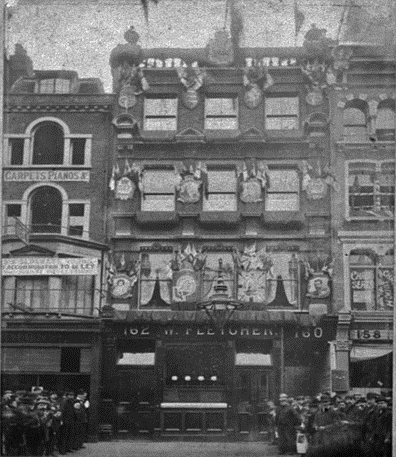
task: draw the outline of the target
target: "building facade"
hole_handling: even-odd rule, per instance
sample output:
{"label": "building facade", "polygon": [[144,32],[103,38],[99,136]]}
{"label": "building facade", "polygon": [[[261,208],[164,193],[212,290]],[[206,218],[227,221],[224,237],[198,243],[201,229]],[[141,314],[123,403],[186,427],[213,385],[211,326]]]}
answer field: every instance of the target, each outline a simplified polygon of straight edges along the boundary
{"label": "building facade", "polygon": [[111,137],[109,118],[112,97],[104,94],[101,82],[95,79],[80,79],[73,71],[33,71],[29,59],[20,47],[7,63],[8,89],[5,102],[4,164],[3,170],[2,297],[2,389],[30,390],[31,386],[41,386],[47,391],[85,388],[91,397],[89,436],[97,440],[100,376],[101,340],[99,312],[104,300],[103,279],[107,250],[103,212],[106,206],[106,192],[102,185],[106,177],[108,151]]}

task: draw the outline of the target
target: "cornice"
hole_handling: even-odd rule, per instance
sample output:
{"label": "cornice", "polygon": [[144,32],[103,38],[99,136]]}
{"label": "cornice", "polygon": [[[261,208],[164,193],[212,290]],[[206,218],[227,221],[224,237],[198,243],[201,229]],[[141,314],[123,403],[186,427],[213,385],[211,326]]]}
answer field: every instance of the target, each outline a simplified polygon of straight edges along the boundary
{"label": "cornice", "polygon": [[92,105],[74,104],[66,105],[32,104],[27,105],[19,104],[9,105],[4,108],[4,112],[15,113],[49,113],[72,112],[86,113],[101,112],[112,112],[112,105],[99,105],[101,104]]}

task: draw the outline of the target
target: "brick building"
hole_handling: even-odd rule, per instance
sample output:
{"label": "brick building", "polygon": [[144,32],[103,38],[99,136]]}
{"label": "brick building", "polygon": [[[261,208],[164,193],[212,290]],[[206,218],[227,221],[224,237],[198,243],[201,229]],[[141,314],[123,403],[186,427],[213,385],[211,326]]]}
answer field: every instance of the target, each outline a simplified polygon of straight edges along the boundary
{"label": "brick building", "polygon": [[107,195],[102,183],[106,180],[107,160],[111,138],[110,113],[112,97],[103,93],[102,83],[96,79],[80,79],[74,71],[33,71],[31,62],[20,45],[6,63],[8,90],[5,99],[5,120],[3,178],[2,285],[2,389],[29,389],[33,386],[42,386],[45,390],[87,389],[91,398],[90,425],[89,434],[93,440],[97,435],[101,348],[99,311],[103,301],[103,275],[107,249],[105,236],[106,228],[103,216]]}

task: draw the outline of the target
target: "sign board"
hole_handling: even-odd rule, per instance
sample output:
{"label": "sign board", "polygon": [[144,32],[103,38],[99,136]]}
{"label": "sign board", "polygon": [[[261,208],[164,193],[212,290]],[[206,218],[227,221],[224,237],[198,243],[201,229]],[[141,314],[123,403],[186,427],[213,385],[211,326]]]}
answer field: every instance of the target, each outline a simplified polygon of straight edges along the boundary
{"label": "sign board", "polygon": [[48,170],[38,169],[36,170],[5,170],[3,176],[5,182],[23,182],[27,181],[32,182],[50,182],[71,181],[90,182],[90,172],[85,170],[74,170],[68,169]]}
{"label": "sign board", "polygon": [[3,259],[2,264],[2,272],[3,276],[26,276],[55,275],[59,276],[64,275],[94,275],[98,274],[98,259],[94,258],[69,258],[35,257],[26,257],[22,258],[17,258]]}
{"label": "sign board", "polygon": [[375,329],[361,329],[357,330],[351,330],[350,334],[350,338],[353,340],[380,341],[383,340],[393,340],[393,330]]}

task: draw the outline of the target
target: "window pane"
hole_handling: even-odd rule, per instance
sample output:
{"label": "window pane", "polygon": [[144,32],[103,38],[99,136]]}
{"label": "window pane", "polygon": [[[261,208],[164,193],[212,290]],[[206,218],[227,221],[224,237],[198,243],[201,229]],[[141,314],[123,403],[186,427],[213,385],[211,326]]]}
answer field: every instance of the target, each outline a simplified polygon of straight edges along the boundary
{"label": "window pane", "polygon": [[299,179],[297,171],[293,170],[269,170],[269,192],[299,192]]}
{"label": "window pane", "polygon": [[53,79],[43,79],[39,81],[40,89],[40,93],[54,93],[54,86],[55,80]]}
{"label": "window pane", "polygon": [[276,193],[267,194],[266,201],[266,211],[299,211],[299,199],[297,194]]}
{"label": "window pane", "polygon": [[377,129],[394,129],[396,128],[395,119],[395,113],[393,109],[385,107],[386,108],[381,108],[378,110],[377,117],[377,121],[376,123]]}
{"label": "window pane", "polygon": [[155,98],[157,99],[145,98],[145,116],[177,116],[177,98]]}
{"label": "window pane", "polygon": [[357,108],[348,108],[344,110],[343,116],[343,120],[344,126],[350,125],[351,126],[366,126],[366,118],[365,113],[361,110]]}
{"label": "window pane", "polygon": [[223,170],[219,171],[209,170],[208,173],[208,188],[209,192],[236,192],[236,175],[235,170]]}
{"label": "window pane", "polygon": [[298,120],[297,117],[267,117],[266,120],[266,129],[271,130],[295,130],[299,128]]}
{"label": "window pane", "polygon": [[235,194],[210,194],[207,199],[203,198],[203,211],[237,211],[237,199]]}
{"label": "window pane", "polygon": [[163,195],[157,194],[159,195],[146,195],[142,202],[141,211],[175,211],[175,200],[174,195]]}
{"label": "window pane", "polygon": [[143,177],[143,185],[144,193],[148,193],[152,194],[157,193],[174,193],[176,181],[176,176],[174,172],[170,170],[145,170]]}
{"label": "window pane", "polygon": [[172,270],[169,268],[173,257],[172,253],[149,253],[141,253],[140,287],[140,305],[143,306],[148,305],[154,307],[158,307],[167,308],[171,301],[172,280]]}
{"label": "window pane", "polygon": [[24,141],[24,139],[20,138],[12,138],[14,139],[9,139],[10,149],[10,164],[13,165],[22,165],[23,163]]}
{"label": "window pane", "polygon": [[86,139],[82,138],[80,139],[73,139],[71,140],[72,152],[72,165],[83,165],[85,161],[85,149]]}
{"label": "window pane", "polygon": [[177,127],[176,118],[145,118],[144,123],[144,130],[157,131],[169,131],[176,130]]}
{"label": "window pane", "polygon": [[69,93],[70,91],[70,80],[66,79],[56,79],[55,82],[55,92],[58,93]]}
{"label": "window pane", "polygon": [[85,206],[84,204],[70,204],[69,207],[69,215],[72,216],[84,216],[84,212]]}
{"label": "window pane", "polygon": [[62,128],[57,124],[49,121],[48,123],[42,124],[37,128],[34,134],[33,159],[33,164],[37,165],[54,164],[63,164],[64,146],[64,137]]}
{"label": "window pane", "polygon": [[36,190],[31,197],[31,217],[32,231],[38,233],[61,233],[62,209],[63,203],[61,194],[58,190],[51,187],[43,187]]}
{"label": "window pane", "polygon": [[48,283],[48,277],[29,277],[25,278],[21,277],[17,279],[16,286],[16,290],[15,303],[37,310],[40,309],[45,309],[49,308]]}
{"label": "window pane", "polygon": [[361,310],[365,310],[365,311],[374,309],[375,289],[374,279],[375,271],[374,269],[366,269],[355,267],[357,268],[351,268],[350,272],[351,290],[351,299],[352,309]]}
{"label": "window pane", "polygon": [[299,101],[298,97],[281,97],[277,98],[265,98],[265,112],[267,117],[272,115],[276,116],[283,115],[293,115],[298,116],[299,110]]}
{"label": "window pane", "polygon": [[368,137],[367,128],[365,127],[358,127],[352,126],[354,127],[344,127],[344,140],[348,142],[362,142],[366,141]]}
{"label": "window pane", "polygon": [[238,102],[238,98],[205,98],[205,114],[208,116],[212,115],[219,116],[237,116]]}
{"label": "window pane", "polygon": [[7,216],[10,217],[20,217],[21,215],[21,205],[19,204],[8,204],[6,205],[7,211]]}

